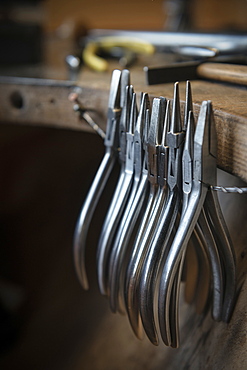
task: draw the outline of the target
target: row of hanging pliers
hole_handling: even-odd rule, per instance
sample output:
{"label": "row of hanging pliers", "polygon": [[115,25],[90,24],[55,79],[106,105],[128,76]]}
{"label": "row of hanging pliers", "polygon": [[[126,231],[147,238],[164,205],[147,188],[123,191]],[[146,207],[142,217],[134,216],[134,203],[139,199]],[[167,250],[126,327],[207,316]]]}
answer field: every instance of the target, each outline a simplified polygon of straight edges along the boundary
{"label": "row of hanging pliers", "polygon": [[[167,188],[160,188],[160,196],[157,205],[160,209],[160,212],[152,238],[150,241],[148,251],[142,267],[139,291],[140,311],[142,322],[146,333],[148,337],[153,344],[158,344],[158,337],[156,332],[154,308],[155,294],[156,284],[158,277],[160,262],[166,255],[172,233],[180,210],[181,202],[181,163],[184,138],[184,133],[182,126],[180,115],[179,86],[175,84],[171,118],[169,127],[167,128],[166,139],[166,144],[168,148]],[[169,115],[169,107],[166,114]]]}
{"label": "row of hanging pliers", "polygon": [[[155,98],[153,101],[151,119],[148,140],[148,165],[149,173],[150,193],[143,219],[137,234],[135,243],[126,274],[126,292],[125,297],[128,315],[132,327],[137,337],[142,338],[142,326],[140,318],[140,312],[141,310],[143,326],[146,332],[153,343],[156,344],[157,339],[155,335],[148,334],[155,332],[155,328],[152,308],[154,293],[151,288],[154,288],[156,279],[155,272],[156,266],[149,268],[147,256],[155,259],[155,255],[150,248],[154,241],[154,250],[158,251],[161,245],[157,243],[157,237],[161,232],[166,233],[165,226],[162,227],[162,222],[169,224],[172,212],[174,212],[174,220],[179,207],[172,208],[172,203],[167,202],[169,191],[167,187],[168,171],[168,167],[172,165],[171,155],[168,161],[169,148],[167,144],[167,134],[184,136],[181,123],[179,107],[178,84],[176,84],[174,99],[174,108],[172,114],[172,126],[170,115],[170,102],[163,98]],[[152,277],[145,286],[144,278],[145,270],[149,271],[154,268]],[[175,176],[174,168],[171,172],[173,175],[169,182],[171,186],[174,181],[174,175],[179,181],[179,168]],[[190,96],[187,93],[185,115],[187,116],[187,110],[191,103]],[[179,157],[174,156],[178,164],[181,156],[181,147],[177,156]],[[147,289],[148,292],[145,297],[142,293]],[[171,224],[171,229],[174,221],[172,219]],[[178,145],[182,144],[182,138]],[[149,284],[152,279],[153,277],[153,283]],[[140,282],[142,286],[140,291]],[[146,313],[143,312],[146,307]],[[177,201],[179,205],[179,199]]]}
{"label": "row of hanging pliers", "polygon": [[[181,129],[178,94],[178,84],[175,85],[172,118],[169,134],[181,134],[180,138],[170,139],[168,153],[168,172],[167,176],[168,192],[164,191],[163,196],[160,196],[161,190],[156,193],[157,197],[153,206],[153,213],[149,220],[156,219],[156,226],[152,233],[152,222],[147,226],[142,235],[149,235],[148,244],[140,243],[133,251],[126,277],[127,305],[127,310],[132,327],[137,336],[141,338],[141,333],[139,312],[140,312],[143,326],[147,335],[153,344],[158,344],[158,336],[156,330],[154,314],[155,291],[162,264],[169,254],[169,249],[177,233],[175,225],[181,204],[182,196],[181,188],[183,191],[183,198],[181,214],[182,220],[187,209],[192,187],[194,174],[192,170],[193,156],[193,148],[192,144],[193,136],[193,115],[190,109],[190,85],[187,83],[187,93],[184,128],[187,132],[184,149],[183,140],[184,133]],[[235,277],[235,264],[233,250],[230,239],[216,196],[210,191],[197,223],[192,227],[190,235],[194,232],[197,245],[197,255],[205,257],[200,266],[210,261],[211,265],[213,285],[213,296],[212,315],[215,320],[228,320],[234,303]],[[169,342],[163,330],[162,338],[167,345],[177,347],[179,342],[178,329],[178,295],[185,253],[184,252],[178,266],[178,273],[174,275],[173,285],[170,289],[169,306],[167,312],[170,332]],[[222,269],[225,264],[225,272],[230,269],[229,275],[223,285]],[[154,114],[158,118],[154,100],[153,109]],[[225,303],[221,309],[223,294]],[[212,129],[211,134],[214,138],[216,134]],[[182,162],[183,175],[181,179],[181,166]],[[180,127],[174,130],[174,123]],[[136,240],[142,240],[139,233]],[[170,116],[168,108],[165,116]],[[151,164],[154,157],[149,157]],[[174,143],[179,146],[174,148]],[[163,212],[159,211],[162,206]],[[177,157],[173,156],[175,151]],[[204,251],[208,247],[208,252]],[[212,179],[215,183],[216,178]],[[219,249],[221,254],[219,258]],[[162,282],[160,285],[162,290]]]}
{"label": "row of hanging pliers", "polygon": [[[211,103],[203,102],[195,130],[190,83],[187,83],[185,109],[183,126],[181,121],[179,94],[179,84],[175,83],[173,103],[162,97],[153,99],[150,115],[148,94],[142,94],[139,112],[137,108],[136,95],[129,81],[129,71],[114,71],[110,93],[107,129],[105,141],[106,153],[85,202],[76,228],[74,253],[77,273],[84,287],[88,287],[85,269],[85,243],[89,224],[100,195],[117,157],[119,157],[120,169],[118,181],[104,222],[99,240],[97,254],[97,269],[99,286],[101,293],[108,296],[112,311],[127,312],[132,329],[138,338],[143,337],[143,329],[152,343],[157,345],[159,341],[159,330],[164,344],[177,348],[179,344],[178,316],[180,283],[186,274],[189,262],[186,253],[192,247],[198,263],[197,283],[188,295],[190,300],[195,300],[198,312],[202,312],[210,298],[210,272],[212,284],[212,317],[218,321],[228,321],[232,312],[235,299],[235,263],[234,252],[216,194],[210,185],[216,185],[216,136]],[[204,272],[209,281],[204,282]]]}
{"label": "row of hanging pliers", "polygon": [[[215,320],[228,322],[232,311],[235,299],[235,258],[230,236],[224,221],[216,194],[211,190],[210,184],[216,184],[216,154],[217,148],[216,139],[216,135],[211,102],[205,101],[202,105],[199,115],[193,142],[194,148],[193,150],[192,173],[191,191],[187,194],[179,225],[166,258],[162,261],[163,265],[159,285],[158,310],[159,324],[162,338],[165,344],[174,347],[178,347],[178,332],[173,330],[174,324],[178,327],[178,312],[171,313],[171,305],[172,294],[177,275],[185,253],[189,240],[197,222],[203,231],[207,244],[212,277],[213,292],[212,315]],[[188,135],[188,142],[190,140],[191,130]]]}

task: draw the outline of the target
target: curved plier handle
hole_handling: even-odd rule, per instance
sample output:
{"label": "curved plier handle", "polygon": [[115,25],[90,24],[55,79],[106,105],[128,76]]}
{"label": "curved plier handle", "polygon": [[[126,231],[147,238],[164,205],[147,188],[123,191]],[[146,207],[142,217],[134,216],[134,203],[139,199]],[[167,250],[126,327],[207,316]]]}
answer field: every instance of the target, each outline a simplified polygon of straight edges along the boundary
{"label": "curved plier handle", "polygon": [[74,260],[77,276],[84,289],[88,289],[88,281],[85,266],[85,252],[86,242],[89,226],[96,207],[106,183],[108,179],[118,155],[119,137],[119,123],[121,111],[120,95],[121,87],[121,71],[117,70],[114,70],[112,76],[109,98],[106,133],[104,142],[105,148],[105,154],[99,167],[90,189],[84,202],[76,227],[74,235]]}

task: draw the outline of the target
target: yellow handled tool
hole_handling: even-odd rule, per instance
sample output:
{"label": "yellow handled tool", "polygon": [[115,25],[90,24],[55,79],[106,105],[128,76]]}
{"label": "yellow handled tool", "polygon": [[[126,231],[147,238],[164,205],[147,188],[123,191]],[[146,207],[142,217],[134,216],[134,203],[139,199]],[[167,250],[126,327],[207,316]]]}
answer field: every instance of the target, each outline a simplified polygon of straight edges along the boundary
{"label": "yellow handled tool", "polygon": [[139,54],[143,54],[150,55],[154,53],[155,49],[153,45],[141,39],[129,37],[116,36],[103,37],[89,42],[84,49],[82,54],[83,60],[86,65],[92,69],[96,71],[103,72],[108,69],[108,61],[97,55],[97,51],[102,50],[108,53],[112,48],[117,47],[122,48]]}

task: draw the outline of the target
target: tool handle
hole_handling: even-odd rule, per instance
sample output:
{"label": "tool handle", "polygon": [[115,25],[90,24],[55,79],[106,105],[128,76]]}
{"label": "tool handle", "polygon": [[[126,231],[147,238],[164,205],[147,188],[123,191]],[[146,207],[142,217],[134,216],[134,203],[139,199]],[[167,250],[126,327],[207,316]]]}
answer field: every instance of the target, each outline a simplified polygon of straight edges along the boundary
{"label": "tool handle", "polygon": [[85,256],[86,242],[90,224],[96,207],[115,163],[116,159],[115,152],[107,150],[104,156],[96,174],[92,184],[86,197],[76,226],[74,237],[74,259],[75,267],[78,278],[81,283],[82,287],[86,290],[88,289],[88,282],[86,270],[85,265]]}
{"label": "tool handle", "polygon": [[210,63],[206,62],[208,63],[203,63],[197,67],[197,75],[203,78],[212,79],[214,80],[227,82],[239,84],[247,86],[247,66],[243,65],[239,65],[220,63]]}

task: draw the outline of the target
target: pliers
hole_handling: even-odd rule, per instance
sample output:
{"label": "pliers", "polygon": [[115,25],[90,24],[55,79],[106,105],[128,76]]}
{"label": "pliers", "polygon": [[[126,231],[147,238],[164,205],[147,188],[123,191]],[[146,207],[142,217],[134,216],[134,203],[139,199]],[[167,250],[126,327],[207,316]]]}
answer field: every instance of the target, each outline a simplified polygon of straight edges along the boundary
{"label": "pliers", "polygon": [[104,236],[105,232],[108,228],[109,221],[111,218],[116,206],[122,187],[125,175],[126,153],[126,145],[127,141],[126,136],[127,128],[129,127],[130,113],[130,106],[133,93],[133,87],[129,85],[130,78],[129,77],[129,70],[122,70],[121,88],[121,92],[120,103],[122,109],[120,118],[119,129],[119,155],[120,171],[119,176],[113,197],[110,204],[103,224],[102,229],[100,236],[99,243],[100,245],[102,242],[102,237]]}
{"label": "pliers", "polygon": [[119,142],[118,134],[120,115],[121,111],[120,96],[121,71],[114,70],[112,76],[109,98],[107,120],[106,134],[104,142],[105,148],[105,153],[89,191],[82,207],[82,209],[76,225],[74,236],[74,259],[75,267],[78,278],[84,289],[88,289],[88,282],[85,265],[85,254],[86,242],[89,226],[96,207],[106,183],[109,176],[117,159]]}
{"label": "pliers", "polygon": [[117,201],[110,217],[107,218],[108,223],[103,227],[98,245],[97,254],[97,266],[98,282],[101,294],[105,295],[109,295],[108,276],[108,265],[115,234],[116,232],[123,213],[128,200],[134,178],[134,133],[137,113],[136,98],[136,94],[130,88],[131,94],[130,100],[126,100],[125,104],[130,104],[130,115],[129,124],[127,128],[126,137],[127,142],[126,147],[125,162],[123,176],[119,190]]}

